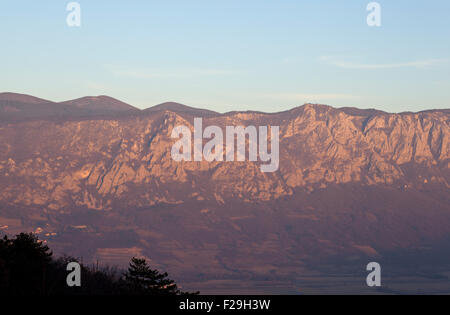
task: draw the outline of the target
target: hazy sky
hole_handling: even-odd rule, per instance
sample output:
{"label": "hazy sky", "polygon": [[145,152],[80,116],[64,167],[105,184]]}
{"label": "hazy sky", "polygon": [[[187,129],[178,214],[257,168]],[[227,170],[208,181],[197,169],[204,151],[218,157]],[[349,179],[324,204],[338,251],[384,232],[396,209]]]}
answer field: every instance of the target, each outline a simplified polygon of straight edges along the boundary
{"label": "hazy sky", "polygon": [[450,0],[397,0],[381,1],[381,27],[369,27],[366,22],[368,0],[271,0],[209,0],[151,1],[81,0],[81,27],[69,27],[66,23],[68,1],[54,0],[0,0],[0,90],[31,94],[39,97],[60,101],[88,95],[109,95],[141,108],[167,101],[174,101],[218,111],[245,110],[279,111],[308,102],[322,103],[337,106],[373,107],[391,112],[414,111],[432,108],[450,108]]}

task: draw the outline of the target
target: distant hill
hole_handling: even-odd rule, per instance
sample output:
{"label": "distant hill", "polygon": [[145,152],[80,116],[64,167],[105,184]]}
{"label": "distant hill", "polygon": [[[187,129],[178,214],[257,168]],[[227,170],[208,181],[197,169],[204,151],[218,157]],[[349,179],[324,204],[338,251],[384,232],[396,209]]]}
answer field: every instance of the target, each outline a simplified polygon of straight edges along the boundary
{"label": "distant hill", "polygon": [[5,93],[0,93],[0,102],[13,102],[25,104],[38,104],[49,103],[53,103],[53,102],[28,95],[8,92],[3,92]]}
{"label": "distant hill", "polygon": [[140,111],[140,110],[128,104],[108,96],[97,96],[95,97],[89,96],[73,100],[62,102],[59,104],[72,106],[80,109],[87,110],[94,112],[125,112],[129,111],[136,112]]}
{"label": "distant hill", "polygon": [[59,120],[83,118],[96,117],[105,117],[137,113],[141,110],[111,97],[104,96],[92,97],[84,97],[79,99],[67,101],[59,103],[46,100],[23,94],[9,93],[0,93],[0,121],[16,121],[39,120]]}
{"label": "distant hill", "polygon": [[170,111],[181,114],[187,114],[187,115],[199,117],[214,116],[221,115],[218,113],[210,110],[194,108],[189,106],[174,102],[166,102],[143,110],[144,113],[150,113],[164,111]]}

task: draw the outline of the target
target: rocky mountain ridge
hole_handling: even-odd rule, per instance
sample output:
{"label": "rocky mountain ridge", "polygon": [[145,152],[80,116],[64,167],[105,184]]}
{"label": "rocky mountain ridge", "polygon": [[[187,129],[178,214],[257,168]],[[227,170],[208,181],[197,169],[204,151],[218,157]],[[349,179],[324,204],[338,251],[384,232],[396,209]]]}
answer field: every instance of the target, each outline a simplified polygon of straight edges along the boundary
{"label": "rocky mountain ridge", "polygon": [[[393,251],[427,249],[439,244],[447,244],[450,237],[450,112],[445,110],[392,114],[379,111],[308,104],[278,113],[245,112],[217,113],[170,103],[149,110],[112,113],[102,97],[99,108],[104,112],[70,112],[66,115],[35,116],[22,113],[14,119],[2,119],[6,105],[0,98],[0,232],[11,234],[27,231],[35,232],[59,254],[66,253],[115,265],[125,265],[131,256],[144,256],[151,259],[153,265],[168,271],[184,283],[196,282],[191,288],[202,289],[201,280],[207,288],[210,279],[229,279],[246,285],[254,280],[281,279],[289,283],[303,275],[317,274],[320,262],[332,263],[336,258],[336,270],[326,266],[322,271],[354,272],[349,262],[376,258],[388,270],[394,261],[403,267],[405,260],[389,258]],[[280,126],[280,168],[274,173],[261,173],[259,162],[174,162],[170,149],[176,140],[170,137],[174,126],[184,125],[193,130],[194,117],[203,117],[203,126]],[[99,99],[83,98],[80,106],[83,111]],[[42,103],[40,99],[28,98],[23,110]],[[450,257],[450,251],[440,251],[432,260]],[[435,271],[446,264],[429,267]],[[64,106],[79,108],[73,102]],[[422,262],[415,253],[413,261]]]}
{"label": "rocky mountain ridge", "polygon": [[177,112],[164,109],[147,113],[143,116],[125,116],[118,118],[72,121],[57,121],[35,120],[17,123],[1,124],[0,171],[2,176],[0,200],[8,203],[28,205],[34,204],[56,210],[76,205],[99,210],[111,210],[115,202],[131,202],[136,207],[157,204],[161,202],[180,203],[196,194],[195,198],[222,200],[235,197],[247,201],[275,199],[293,194],[293,189],[300,188],[310,190],[328,185],[355,182],[365,185],[384,184],[389,185],[420,186],[436,183],[448,186],[450,158],[450,114],[440,111],[402,114],[373,113],[354,115],[328,106],[308,104],[286,112],[271,114],[248,112],[211,116],[210,112],[204,119],[204,125],[230,126],[271,125],[280,126],[280,170],[274,174],[261,173],[256,162],[174,162],[169,154],[175,140],[170,138],[172,129],[180,124],[193,128],[193,115],[186,111]]}

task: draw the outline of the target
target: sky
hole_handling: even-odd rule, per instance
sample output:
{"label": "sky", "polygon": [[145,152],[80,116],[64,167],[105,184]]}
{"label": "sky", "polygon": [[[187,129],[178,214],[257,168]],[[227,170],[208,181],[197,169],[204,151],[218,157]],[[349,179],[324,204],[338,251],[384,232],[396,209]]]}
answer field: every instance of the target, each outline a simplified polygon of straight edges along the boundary
{"label": "sky", "polygon": [[390,112],[417,111],[435,108],[450,108],[450,0],[391,0],[377,1],[381,8],[381,27],[369,26],[367,22],[369,0],[177,0],[155,1],[79,0],[81,11],[81,27],[70,27],[66,21],[68,0],[0,0],[0,92],[18,92],[56,101],[68,100],[84,96],[108,95],[143,109],[169,100],[222,112],[237,110],[281,111],[310,102],[342,107],[375,108]]}

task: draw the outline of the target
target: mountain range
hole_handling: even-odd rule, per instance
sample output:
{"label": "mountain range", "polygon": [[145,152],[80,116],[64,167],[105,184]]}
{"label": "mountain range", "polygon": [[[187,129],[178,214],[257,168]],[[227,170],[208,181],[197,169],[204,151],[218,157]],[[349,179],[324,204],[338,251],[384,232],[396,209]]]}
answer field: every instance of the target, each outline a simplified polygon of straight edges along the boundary
{"label": "mountain range", "polygon": [[[375,259],[384,263],[393,274],[401,274],[405,267],[411,272],[447,278],[450,264],[450,154],[450,109],[417,112],[389,113],[373,109],[339,108],[316,104],[307,104],[279,113],[247,112],[220,113],[175,103],[166,103],[142,110],[107,96],[89,97],[58,103],[20,94],[0,93],[0,230],[11,235],[25,230],[36,232],[60,254],[69,253],[90,261],[122,265],[133,255],[145,256],[154,264],[175,275],[185,285],[216,293],[222,288],[246,288],[252,292],[301,292],[305,285],[300,279],[327,274],[360,276],[365,270],[362,262]],[[257,162],[175,162],[171,157],[171,131],[175,126],[184,125],[192,129],[195,117],[202,117],[204,125],[229,126],[280,126],[280,167],[276,173],[262,173]],[[262,290],[260,283],[270,283]]]}

